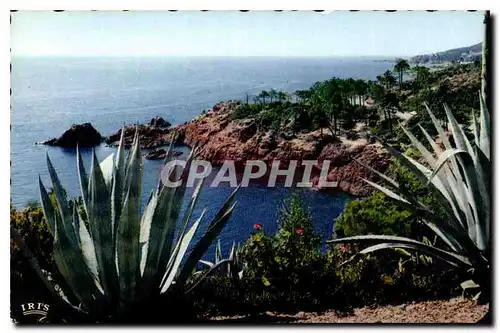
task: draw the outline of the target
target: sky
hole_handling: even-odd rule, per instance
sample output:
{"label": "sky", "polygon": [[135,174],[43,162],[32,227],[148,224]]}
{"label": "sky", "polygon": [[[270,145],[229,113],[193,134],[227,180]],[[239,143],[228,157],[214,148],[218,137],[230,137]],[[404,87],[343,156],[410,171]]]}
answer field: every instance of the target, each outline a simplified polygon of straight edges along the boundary
{"label": "sky", "polygon": [[297,56],[373,56],[377,57],[394,56],[409,56],[442,51],[453,48],[472,45],[482,41],[483,33],[483,12],[444,11],[440,12],[413,11],[407,12],[363,11],[359,12],[337,11],[329,13],[307,12],[276,12],[266,11],[238,12],[218,11],[204,12],[132,11],[128,12],[110,11],[83,11],[63,12],[41,11],[21,11],[12,13],[11,32],[11,51],[13,56],[42,56],[49,55],[72,56]]}

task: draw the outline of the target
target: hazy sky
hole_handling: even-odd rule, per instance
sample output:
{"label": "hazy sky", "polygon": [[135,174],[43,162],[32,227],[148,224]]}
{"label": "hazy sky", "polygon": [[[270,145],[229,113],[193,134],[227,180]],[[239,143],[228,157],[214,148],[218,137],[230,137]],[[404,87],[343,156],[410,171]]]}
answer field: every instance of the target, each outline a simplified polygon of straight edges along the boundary
{"label": "hazy sky", "polygon": [[310,12],[149,12],[52,12],[46,11],[34,12],[26,11],[12,13],[11,46],[13,55],[186,55],[213,56],[406,56],[441,51],[456,47],[467,46],[480,42],[483,34],[483,12],[427,12],[423,11],[405,12],[333,12],[329,14]]}

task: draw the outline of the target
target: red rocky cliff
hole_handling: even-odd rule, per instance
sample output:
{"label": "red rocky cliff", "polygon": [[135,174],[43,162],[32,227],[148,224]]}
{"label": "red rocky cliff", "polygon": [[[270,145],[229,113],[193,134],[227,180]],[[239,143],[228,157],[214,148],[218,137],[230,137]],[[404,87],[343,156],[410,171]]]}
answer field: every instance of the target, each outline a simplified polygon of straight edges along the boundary
{"label": "red rocky cliff", "polygon": [[302,134],[293,135],[260,131],[253,119],[232,120],[231,115],[239,102],[229,102],[216,104],[213,109],[189,122],[177,127],[180,142],[192,147],[196,144],[202,144],[199,158],[215,164],[221,164],[226,160],[233,160],[242,164],[247,160],[261,160],[270,163],[274,160],[279,160],[285,164],[291,160],[318,160],[320,165],[313,173],[312,183],[318,188],[319,171],[324,160],[330,160],[330,170],[327,179],[338,183],[338,187],[334,190],[346,192],[355,195],[367,195],[374,190],[361,179],[375,180],[374,175],[369,171],[354,161],[356,159],[382,172],[387,170],[389,155],[383,152],[378,144],[369,144],[362,139],[355,142],[339,140],[335,141],[331,135],[321,135],[319,131]]}

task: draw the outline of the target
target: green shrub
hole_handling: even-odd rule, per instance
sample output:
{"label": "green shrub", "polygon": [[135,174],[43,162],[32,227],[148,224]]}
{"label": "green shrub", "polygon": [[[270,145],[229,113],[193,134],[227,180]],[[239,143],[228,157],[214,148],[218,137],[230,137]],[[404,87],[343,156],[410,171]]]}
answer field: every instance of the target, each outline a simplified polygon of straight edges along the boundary
{"label": "green shrub", "polygon": [[377,193],[369,197],[349,202],[344,212],[340,218],[335,221],[335,234],[343,236],[351,236],[369,234],[376,234],[383,233],[389,235],[410,235],[412,219],[409,212],[401,209],[400,206],[396,205],[382,193]]}
{"label": "green shrub", "polygon": [[[17,209],[11,205],[10,212],[10,225],[24,238],[26,245],[30,250],[38,262],[42,270],[48,275],[48,272],[55,272],[50,275],[53,277],[58,274],[52,255],[52,249],[53,239],[46,225],[41,208],[32,202],[29,206],[23,209]],[[10,265],[11,317],[17,320],[18,322],[24,319],[21,312],[21,304],[29,302],[39,302],[44,301],[51,304],[51,295],[33,269],[29,264],[27,259],[18,247],[11,237],[10,248]]]}

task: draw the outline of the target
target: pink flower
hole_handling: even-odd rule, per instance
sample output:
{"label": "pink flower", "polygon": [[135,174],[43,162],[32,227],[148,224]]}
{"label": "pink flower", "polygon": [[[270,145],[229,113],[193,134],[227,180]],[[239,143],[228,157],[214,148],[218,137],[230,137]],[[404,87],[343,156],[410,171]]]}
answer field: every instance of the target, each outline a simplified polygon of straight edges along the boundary
{"label": "pink flower", "polygon": [[261,230],[263,228],[262,224],[258,223],[257,223],[253,225],[253,228],[257,230]]}
{"label": "pink flower", "polygon": [[298,235],[302,235],[304,233],[304,229],[303,228],[299,226],[296,230],[296,232]]}

